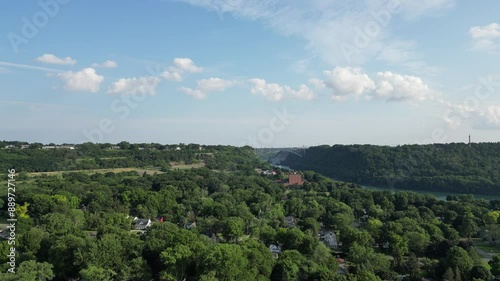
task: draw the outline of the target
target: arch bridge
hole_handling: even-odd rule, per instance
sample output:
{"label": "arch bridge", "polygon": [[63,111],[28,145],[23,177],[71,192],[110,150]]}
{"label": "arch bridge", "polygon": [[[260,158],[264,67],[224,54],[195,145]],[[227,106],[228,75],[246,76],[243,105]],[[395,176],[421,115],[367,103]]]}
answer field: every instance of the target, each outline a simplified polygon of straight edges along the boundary
{"label": "arch bridge", "polygon": [[255,148],[255,152],[258,154],[265,154],[272,153],[276,154],[282,151],[283,151],[294,154],[300,157],[304,157],[307,149],[309,148],[304,146],[302,147],[292,147],[264,148]]}

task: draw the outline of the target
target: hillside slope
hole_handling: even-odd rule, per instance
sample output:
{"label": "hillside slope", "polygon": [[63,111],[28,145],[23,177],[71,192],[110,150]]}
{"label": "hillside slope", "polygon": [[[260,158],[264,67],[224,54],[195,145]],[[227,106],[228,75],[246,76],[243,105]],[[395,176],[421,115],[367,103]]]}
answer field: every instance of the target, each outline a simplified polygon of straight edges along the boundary
{"label": "hillside slope", "polygon": [[446,191],[477,194],[500,194],[500,143],[483,143],[467,145],[458,143],[450,144],[416,145],[407,145],[394,147],[367,145],[351,145],[319,146],[309,148],[303,158],[292,154],[283,162],[294,169],[307,170],[312,170],[336,179],[355,182],[359,184],[417,190],[438,191]]}

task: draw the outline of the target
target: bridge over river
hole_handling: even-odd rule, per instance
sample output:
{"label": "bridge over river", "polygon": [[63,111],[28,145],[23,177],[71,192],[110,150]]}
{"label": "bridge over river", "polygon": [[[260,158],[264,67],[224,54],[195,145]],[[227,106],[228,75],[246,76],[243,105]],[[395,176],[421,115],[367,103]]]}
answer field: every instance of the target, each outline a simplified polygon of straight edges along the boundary
{"label": "bridge over river", "polygon": [[256,148],[254,149],[256,154],[263,160],[268,161],[272,158],[283,152],[294,154],[300,157],[304,157],[304,156],[306,152],[309,147],[302,146],[304,147],[288,147],[266,148]]}

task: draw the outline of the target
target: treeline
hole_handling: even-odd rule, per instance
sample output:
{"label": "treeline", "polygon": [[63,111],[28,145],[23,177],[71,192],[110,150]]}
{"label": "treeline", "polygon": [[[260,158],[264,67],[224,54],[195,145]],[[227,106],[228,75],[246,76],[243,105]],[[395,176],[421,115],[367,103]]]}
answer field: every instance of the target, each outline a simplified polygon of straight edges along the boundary
{"label": "treeline", "polygon": [[[0,171],[6,171],[13,168],[20,172],[39,172],[62,171],[117,168],[136,167],[156,167],[168,169],[170,162],[189,164],[204,161],[208,167],[216,169],[245,169],[245,163],[252,162],[252,168],[258,160],[253,158],[253,150],[249,147],[239,148],[224,146],[202,146],[195,144],[164,145],[156,144],[131,144],[127,142],[122,142],[116,145],[87,143],[75,145],[73,149],[42,149],[43,144],[28,144],[20,142],[0,142],[0,165]],[[15,148],[9,149],[3,148],[12,144]],[[21,149],[21,145],[27,145],[29,148]],[[220,153],[219,157],[213,156]],[[55,146],[53,143],[48,146]]]}
{"label": "treeline", "polygon": [[354,182],[358,184],[414,190],[495,195],[500,195],[500,143],[474,143],[470,145],[459,143],[450,144],[416,145],[407,145],[394,147],[367,145],[342,145],[310,147],[303,158],[290,153],[284,164],[295,169],[304,170],[313,170],[336,179]]}

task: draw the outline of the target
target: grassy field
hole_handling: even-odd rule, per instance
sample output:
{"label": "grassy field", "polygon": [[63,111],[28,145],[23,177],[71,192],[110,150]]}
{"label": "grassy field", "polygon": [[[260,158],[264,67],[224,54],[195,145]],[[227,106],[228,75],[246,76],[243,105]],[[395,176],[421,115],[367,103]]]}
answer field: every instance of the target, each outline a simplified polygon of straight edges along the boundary
{"label": "grassy field", "polygon": [[[99,169],[78,170],[64,171],[40,172],[36,172],[28,173],[28,175],[32,177],[44,175],[44,174],[48,176],[61,175],[64,173],[73,172],[82,172],[90,174],[101,173],[106,173],[110,172],[117,173],[134,171],[141,175],[145,172],[150,175],[153,175],[154,173],[161,174],[165,172],[160,171],[160,168],[154,167],[144,168],[130,167],[128,168],[121,168]],[[206,165],[203,163],[188,164],[180,163],[176,163],[172,162],[174,163],[170,163],[172,169],[181,169],[201,168]]]}
{"label": "grassy field", "polygon": [[103,160],[110,160],[123,159],[127,159],[127,157],[102,157],[98,159]]}
{"label": "grassy field", "polygon": [[188,164],[174,163],[170,163],[172,169],[186,169],[197,168],[201,168],[205,166],[205,164],[203,163]]}
{"label": "grassy field", "polygon": [[486,269],[491,270],[491,266],[487,263],[489,262],[482,262],[482,264]]}
{"label": "grassy field", "polygon": [[81,157],[83,158],[79,158],[75,159],[75,162],[80,163],[78,162],[91,161],[95,161],[95,159],[90,157],[85,158]]}
{"label": "grassy field", "polygon": [[42,172],[40,172],[28,173],[28,175],[33,177],[35,176],[39,176],[44,174],[50,176],[58,175],[62,175],[63,173],[72,172],[82,172],[90,174],[101,173],[106,173],[110,172],[117,173],[125,172],[134,171],[141,175],[145,172],[151,175],[155,173],[160,174],[164,173],[159,170],[159,169],[151,167],[151,168],[146,169],[140,168],[122,168],[100,169],[79,170],[65,171]]}

